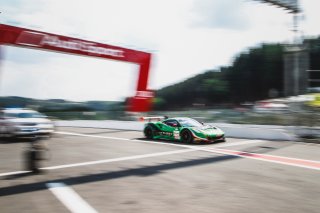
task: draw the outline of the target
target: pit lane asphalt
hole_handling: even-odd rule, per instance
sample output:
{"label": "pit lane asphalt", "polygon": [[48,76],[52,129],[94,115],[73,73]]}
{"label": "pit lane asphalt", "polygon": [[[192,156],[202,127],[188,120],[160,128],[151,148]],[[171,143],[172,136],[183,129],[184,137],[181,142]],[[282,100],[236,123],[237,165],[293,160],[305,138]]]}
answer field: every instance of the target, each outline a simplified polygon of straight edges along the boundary
{"label": "pit lane asphalt", "polygon": [[[66,206],[59,201],[48,189],[46,183],[63,183],[71,188],[98,212],[249,212],[319,212],[320,206],[319,198],[320,192],[320,171],[316,170],[216,153],[202,151],[196,149],[207,149],[219,147],[227,149],[310,160],[320,161],[320,144],[309,144],[286,141],[270,141],[227,138],[228,142],[224,143],[204,145],[193,145],[194,149],[187,149],[184,144],[161,141],[152,142],[144,140],[142,132],[105,129],[61,127],[57,130],[63,134],[56,134],[50,139],[45,141],[50,149],[49,160],[42,163],[42,167],[50,168],[54,166],[73,165],[86,162],[106,161],[99,163],[46,170],[43,174],[33,175],[28,173],[0,176],[0,212],[69,212]],[[0,174],[24,170],[23,153],[30,144],[22,141],[0,141]],[[66,133],[79,133],[74,135]]]}

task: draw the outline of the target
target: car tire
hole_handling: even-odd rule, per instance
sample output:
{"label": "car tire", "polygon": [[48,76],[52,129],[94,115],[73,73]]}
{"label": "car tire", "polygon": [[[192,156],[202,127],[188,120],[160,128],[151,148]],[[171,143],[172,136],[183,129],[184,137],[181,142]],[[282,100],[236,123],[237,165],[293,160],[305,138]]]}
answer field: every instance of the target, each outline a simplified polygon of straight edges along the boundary
{"label": "car tire", "polygon": [[144,134],[147,139],[153,139],[154,134],[153,129],[149,126],[147,126],[144,130]]}
{"label": "car tire", "polygon": [[193,143],[194,141],[194,139],[192,133],[188,130],[183,130],[181,133],[181,141],[184,143]]}

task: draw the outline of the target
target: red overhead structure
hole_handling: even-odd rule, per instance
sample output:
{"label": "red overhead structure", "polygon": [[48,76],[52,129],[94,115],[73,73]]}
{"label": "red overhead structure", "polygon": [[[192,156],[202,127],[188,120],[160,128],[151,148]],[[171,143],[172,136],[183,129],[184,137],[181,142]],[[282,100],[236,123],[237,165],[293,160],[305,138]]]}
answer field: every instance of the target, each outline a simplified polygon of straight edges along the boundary
{"label": "red overhead structure", "polygon": [[151,102],[154,93],[148,90],[148,80],[151,58],[151,54],[146,52],[139,51],[90,41],[60,35],[23,28],[1,24],[0,25],[0,45],[6,45],[43,50],[52,51],[63,53],[80,55],[90,57],[95,57],[120,61],[134,63],[139,65],[139,75],[136,90],[136,95],[128,100],[128,111],[135,112],[146,112],[150,110]]}

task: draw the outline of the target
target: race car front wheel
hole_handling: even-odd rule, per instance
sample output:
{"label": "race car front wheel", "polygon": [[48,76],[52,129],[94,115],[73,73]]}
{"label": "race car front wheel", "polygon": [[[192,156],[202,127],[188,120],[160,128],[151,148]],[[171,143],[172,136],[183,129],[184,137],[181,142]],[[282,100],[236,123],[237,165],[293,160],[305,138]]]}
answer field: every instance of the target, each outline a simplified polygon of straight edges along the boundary
{"label": "race car front wheel", "polygon": [[145,137],[148,139],[152,139],[153,137],[153,131],[151,127],[146,127],[144,131]]}
{"label": "race car front wheel", "polygon": [[186,130],[184,130],[181,134],[181,138],[182,142],[187,143],[193,143],[194,138],[193,137],[192,133],[190,131]]}

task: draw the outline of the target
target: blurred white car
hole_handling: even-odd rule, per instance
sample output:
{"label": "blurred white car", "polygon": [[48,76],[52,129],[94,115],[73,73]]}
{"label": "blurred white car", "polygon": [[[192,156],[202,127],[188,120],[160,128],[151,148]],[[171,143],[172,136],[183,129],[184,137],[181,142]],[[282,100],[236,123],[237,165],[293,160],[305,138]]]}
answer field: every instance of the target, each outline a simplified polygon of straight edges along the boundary
{"label": "blurred white car", "polygon": [[54,132],[54,126],[53,122],[44,115],[36,111],[27,109],[19,108],[10,108],[6,109],[0,109],[0,136],[5,137],[31,136],[34,135],[49,135]]}

